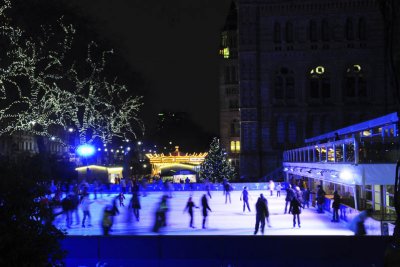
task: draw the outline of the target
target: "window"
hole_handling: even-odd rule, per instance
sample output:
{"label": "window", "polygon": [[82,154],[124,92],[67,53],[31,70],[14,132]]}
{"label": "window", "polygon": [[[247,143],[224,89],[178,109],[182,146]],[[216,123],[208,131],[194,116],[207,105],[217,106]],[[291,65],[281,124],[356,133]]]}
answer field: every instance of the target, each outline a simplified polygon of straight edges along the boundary
{"label": "window", "polygon": [[314,68],[310,71],[309,82],[309,95],[311,99],[329,99],[331,96],[331,91],[330,78],[329,78],[327,73],[325,67],[321,66],[316,66],[318,67]]}
{"label": "window", "polygon": [[277,142],[282,144],[283,142],[284,144],[285,136],[285,129],[284,120],[282,118],[278,118],[277,123]]}
{"label": "window", "polygon": [[362,41],[366,40],[366,23],[364,18],[360,18],[358,24],[358,36],[359,40],[364,40]]}
{"label": "window", "polygon": [[290,118],[288,122],[288,136],[289,142],[293,144],[296,143],[297,136],[296,135],[296,131],[297,131],[296,127],[296,123],[294,118]]}
{"label": "window", "polygon": [[323,20],[322,23],[322,31],[321,33],[323,42],[324,41],[329,41],[330,39],[330,32],[329,25],[327,20]]}
{"label": "window", "polygon": [[317,37],[317,25],[315,21],[313,20],[311,20],[309,24],[309,38],[311,42],[316,42],[318,38]]}
{"label": "window", "polygon": [[345,80],[345,91],[343,95],[347,98],[364,98],[368,97],[367,88],[367,84],[364,75],[362,67],[356,64],[352,66],[347,68]]}
{"label": "window", "polygon": [[293,41],[293,24],[291,22],[287,22],[286,25],[286,42],[288,43],[292,43]]}
{"label": "window", "polygon": [[274,95],[276,99],[282,99],[283,97],[283,78],[281,76],[277,76],[276,78],[275,76],[275,84],[274,86],[275,88],[274,93],[275,91]]}
{"label": "window", "polygon": [[232,153],[240,153],[240,141],[232,141],[234,140],[230,141],[230,148]]}
{"label": "window", "polygon": [[231,136],[239,136],[240,134],[240,125],[239,121],[235,119],[235,121],[234,119],[231,123],[230,131],[231,129],[230,133],[231,131]]}
{"label": "window", "polygon": [[274,27],[274,42],[277,43],[281,42],[281,28],[279,23],[277,22],[275,22]]}
{"label": "window", "polygon": [[290,99],[294,99],[295,97],[295,87],[294,72],[285,68],[281,68],[280,70],[275,72],[274,85],[274,98],[277,99],[284,99],[282,98]]}
{"label": "window", "polygon": [[352,18],[347,18],[346,23],[346,40],[348,40],[349,41],[354,39],[353,23]]}

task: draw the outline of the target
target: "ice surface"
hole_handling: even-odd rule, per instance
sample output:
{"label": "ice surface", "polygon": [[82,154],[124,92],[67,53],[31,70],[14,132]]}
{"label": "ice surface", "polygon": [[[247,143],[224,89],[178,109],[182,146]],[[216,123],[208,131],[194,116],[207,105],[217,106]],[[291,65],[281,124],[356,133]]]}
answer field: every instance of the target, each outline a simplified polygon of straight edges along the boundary
{"label": "ice surface", "polygon": [[[159,234],[166,235],[253,235],[255,223],[255,203],[261,192],[267,197],[270,216],[271,228],[266,226],[264,235],[338,235],[345,236],[354,234],[349,230],[346,222],[335,223],[331,222],[332,213],[318,214],[315,207],[302,210],[301,219],[301,228],[293,228],[293,214],[284,214],[285,200],[285,195],[283,191],[280,198],[276,196],[276,191],[271,197],[269,191],[250,191],[250,204],[251,212],[243,211],[243,203],[240,199],[241,191],[235,191],[231,192],[232,203],[225,204],[225,197],[222,191],[211,191],[212,198],[207,200],[212,211],[208,217],[207,229],[201,229],[202,216],[200,199],[205,192],[199,191],[183,191],[173,192],[173,197],[168,199],[169,211],[167,215],[167,227],[162,228]],[[140,195],[141,206],[139,223],[134,217],[132,210],[127,208],[131,197],[130,193],[125,195],[125,207],[119,207],[120,214],[114,217],[114,224],[109,235],[155,235],[151,230],[154,223],[154,212],[164,192],[148,192],[147,196]],[[105,194],[95,200],[93,193],[89,197],[94,201],[90,207],[92,227],[81,228],[81,221],[77,223],[73,214],[73,226],[67,230],[64,215],[57,216],[54,224],[59,228],[66,229],[69,235],[102,235],[102,230],[100,225],[104,207],[111,203],[116,194],[109,195]],[[191,194],[195,203],[200,209],[194,209],[194,223],[197,228],[193,229],[189,227],[189,214],[183,211]],[[79,216],[82,221],[83,214],[79,207]]]}

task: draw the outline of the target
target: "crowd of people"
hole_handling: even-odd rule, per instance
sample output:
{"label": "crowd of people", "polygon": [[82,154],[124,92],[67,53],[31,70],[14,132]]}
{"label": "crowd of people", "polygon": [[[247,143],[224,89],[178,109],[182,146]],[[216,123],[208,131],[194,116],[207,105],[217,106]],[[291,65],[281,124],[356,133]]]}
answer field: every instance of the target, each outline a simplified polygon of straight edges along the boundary
{"label": "crowd of people", "polygon": [[[84,180],[80,183],[73,183],[68,186],[52,182],[50,186],[51,199],[46,201],[51,204],[54,209],[54,217],[62,216],[67,228],[71,228],[73,220],[75,225],[79,225],[83,228],[92,226],[92,221],[90,207],[94,201],[89,198],[89,184]],[[117,182],[120,184],[120,192],[114,197],[109,205],[105,205],[102,215],[101,224],[104,235],[108,235],[112,229],[114,221],[114,217],[119,214],[119,208],[125,208],[125,194],[131,194],[132,196],[127,206],[131,210],[136,221],[140,221],[140,213],[141,205],[139,196],[146,196],[146,187],[143,183],[139,183],[134,180],[128,180],[122,179]],[[312,192],[301,184],[288,184],[285,189],[286,193],[285,196],[283,213],[293,215],[293,228],[297,227],[301,228],[301,217],[302,209],[310,208],[310,200]],[[201,207],[197,206],[194,202],[192,196],[190,196],[183,211],[189,213],[189,228],[195,228],[193,221],[194,208],[201,208],[203,218],[202,223],[203,230],[207,227],[207,218],[211,209],[207,200],[212,198],[209,181],[205,181],[205,193],[201,198]],[[173,197],[171,188],[166,181],[163,188],[165,192],[162,196],[155,213],[154,220],[153,232],[158,233],[163,227],[167,226],[166,215],[169,209],[168,204],[169,199]],[[264,233],[265,225],[271,226],[269,218],[270,213],[268,207],[268,201],[264,194],[260,194],[255,203],[255,224],[254,235],[259,232]],[[353,222],[350,228],[357,235],[364,235],[366,232],[363,223],[365,219],[371,216],[371,211],[369,210],[357,216],[357,222]],[[318,185],[315,194],[316,209],[318,213],[324,213],[325,198],[326,194],[322,187]],[[332,208],[332,222],[340,222],[339,211],[341,203],[341,197],[336,190],[333,195]],[[239,201],[243,201],[243,212],[253,212],[249,202],[252,198],[247,186],[243,186]],[[268,189],[270,197],[274,196],[274,192],[277,198],[281,198],[282,185],[271,180],[268,185]],[[225,204],[231,204],[231,191],[234,190],[233,186],[225,179],[222,184],[223,192],[225,199]],[[95,179],[91,186],[94,200],[103,195],[102,187]],[[80,216],[79,207],[81,208],[83,216],[82,221]]]}

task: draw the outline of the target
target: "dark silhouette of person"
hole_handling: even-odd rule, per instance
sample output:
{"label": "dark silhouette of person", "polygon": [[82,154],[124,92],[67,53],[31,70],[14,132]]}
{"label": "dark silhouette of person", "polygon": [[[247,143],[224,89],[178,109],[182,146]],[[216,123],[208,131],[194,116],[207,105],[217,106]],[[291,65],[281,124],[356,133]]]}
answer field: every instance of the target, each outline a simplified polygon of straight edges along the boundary
{"label": "dark silhouette of person", "polygon": [[307,205],[307,208],[309,208],[310,194],[311,193],[309,189],[308,188],[304,188],[306,189],[303,192],[303,207],[304,209]]}
{"label": "dark silhouette of person", "polygon": [[332,207],[333,211],[333,215],[332,222],[339,222],[339,210],[341,202],[341,197],[336,190],[335,192],[334,190],[334,195]]}
{"label": "dark silhouette of person", "polygon": [[193,224],[193,208],[198,208],[194,203],[192,200],[192,197],[189,197],[188,201],[184,210],[184,213],[187,209],[190,216],[190,220],[189,227],[194,228],[195,228]]}
{"label": "dark silhouette of person", "polygon": [[297,226],[296,225],[296,219],[297,217],[297,222],[299,229],[301,226],[300,218],[302,203],[295,197],[294,197],[291,202],[291,208],[292,206],[291,212],[293,215],[293,227]]}
{"label": "dark silhouette of person", "polygon": [[366,219],[372,216],[373,212],[373,209],[368,209],[361,212],[354,218],[350,224],[350,229],[354,232],[356,236],[363,236],[367,234],[365,227],[365,223],[364,225]]}
{"label": "dark silhouette of person", "polygon": [[228,181],[225,185],[225,203],[226,205],[229,197],[229,203],[231,203],[231,196],[230,191],[231,193],[232,187],[231,185]]}
{"label": "dark silhouette of person", "polygon": [[257,201],[255,206],[256,210],[256,221],[254,235],[256,235],[257,234],[260,227],[261,225],[261,233],[264,234],[265,225],[265,221],[267,216],[268,211],[267,207],[266,202],[264,199],[264,198],[263,194],[260,194],[260,196]]}
{"label": "dark silhouette of person", "polygon": [[325,196],[326,194],[324,190],[323,190],[321,185],[318,185],[317,198],[316,196],[318,211],[318,213],[324,213],[323,209],[323,205],[325,201]]}
{"label": "dark silhouette of person", "polygon": [[137,190],[133,190],[132,193],[132,198],[131,198],[129,207],[131,207],[133,211],[135,217],[138,222],[140,218],[140,211],[141,207],[140,202],[139,195]]}
{"label": "dark silhouette of person", "polygon": [[287,212],[287,208],[289,203],[289,213],[291,213],[291,202],[294,197],[295,197],[295,193],[293,189],[292,188],[291,184],[290,183],[286,189],[285,208],[284,213],[286,214]]}
{"label": "dark silhouette of person", "polygon": [[205,228],[206,220],[208,215],[208,211],[212,211],[209,206],[208,203],[207,196],[208,195],[204,194],[201,200],[202,206],[203,220],[202,224],[202,228],[205,229],[206,227]]}
{"label": "dark silhouette of person", "polygon": [[245,186],[240,197],[240,200],[244,199],[243,200],[243,212],[245,212],[245,211],[246,205],[248,210],[250,213],[251,211],[249,205],[249,201],[248,203],[249,198],[249,194],[247,190],[247,186],[246,188]]}
{"label": "dark silhouette of person", "polygon": [[109,235],[109,233],[113,224],[114,209],[113,206],[109,205],[108,205],[104,208],[102,220],[102,225],[103,233],[105,236]]}
{"label": "dark silhouette of person", "polygon": [[161,227],[165,227],[166,225],[166,214],[168,210],[168,206],[167,201],[168,197],[167,195],[163,195],[158,208],[156,212],[154,228],[153,226],[153,232],[154,232],[158,233]]}

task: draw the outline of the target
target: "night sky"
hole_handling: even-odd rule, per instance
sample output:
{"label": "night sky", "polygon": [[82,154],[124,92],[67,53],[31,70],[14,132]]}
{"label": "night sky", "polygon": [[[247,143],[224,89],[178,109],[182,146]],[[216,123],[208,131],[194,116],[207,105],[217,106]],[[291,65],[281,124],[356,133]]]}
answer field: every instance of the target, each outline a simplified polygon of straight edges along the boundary
{"label": "night sky", "polygon": [[115,48],[121,52],[133,69],[141,74],[145,82],[146,91],[143,110],[143,115],[147,128],[151,128],[159,111],[167,110],[188,112],[196,123],[213,134],[218,134],[219,113],[218,108],[218,88],[219,80],[218,60],[219,38],[220,30],[223,26],[230,6],[230,0],[174,0],[170,1],[150,0],[73,0],[71,4],[80,15],[87,18],[99,35],[108,40]]}

